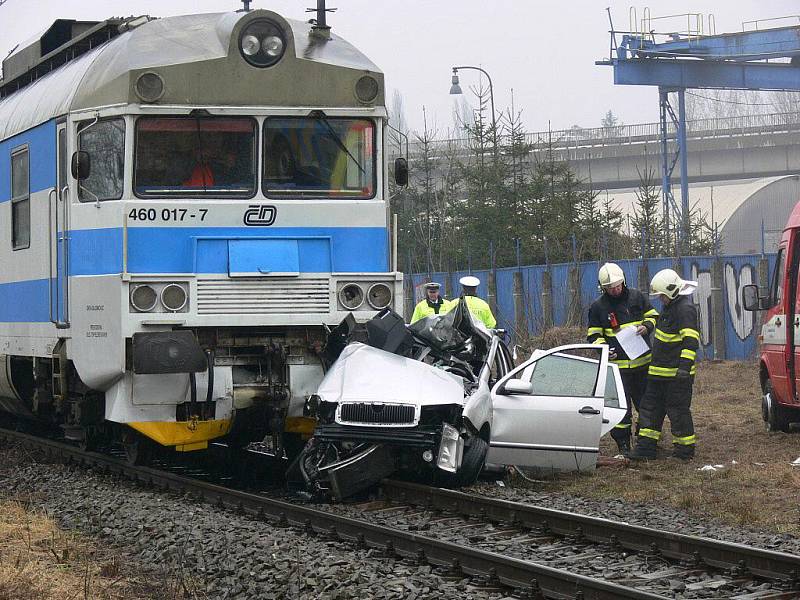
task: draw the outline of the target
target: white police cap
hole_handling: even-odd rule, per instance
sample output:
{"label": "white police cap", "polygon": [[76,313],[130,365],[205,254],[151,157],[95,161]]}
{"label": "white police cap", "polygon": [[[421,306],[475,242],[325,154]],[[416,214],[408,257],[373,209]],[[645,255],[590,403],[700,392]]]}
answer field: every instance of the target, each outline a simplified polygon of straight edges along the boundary
{"label": "white police cap", "polygon": [[462,286],[469,287],[476,287],[480,285],[480,281],[477,277],[469,275],[471,276],[465,276],[460,278],[459,282]]}

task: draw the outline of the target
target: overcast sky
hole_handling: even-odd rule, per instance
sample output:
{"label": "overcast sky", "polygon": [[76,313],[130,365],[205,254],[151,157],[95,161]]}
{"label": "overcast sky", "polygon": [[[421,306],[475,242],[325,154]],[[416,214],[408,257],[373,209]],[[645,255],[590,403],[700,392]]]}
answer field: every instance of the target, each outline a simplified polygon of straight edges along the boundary
{"label": "overcast sky", "polygon": [[[594,61],[606,58],[609,52],[609,24],[605,7],[609,4],[616,29],[628,30],[630,0],[408,0],[328,0],[328,6],[339,9],[327,18],[334,31],[361,49],[385,73],[388,103],[395,89],[402,94],[406,119],[412,129],[422,129],[424,106],[428,123],[442,133],[452,126],[454,98],[448,95],[452,65],[478,65],[492,76],[497,112],[510,108],[513,88],[514,103],[529,131],[564,128],[577,124],[586,127],[597,126],[609,108],[625,123],[649,122],[658,120],[658,104],[656,88],[612,85],[612,68],[594,65]],[[241,8],[237,0],[8,0],[0,6],[0,53],[4,56],[18,43],[50,25],[57,17],[99,21],[110,17],[146,14],[161,16],[199,12],[217,12]],[[717,33],[741,31],[742,22],[800,13],[797,0],[651,0],[648,5],[652,16],[692,12],[714,15]],[[252,8],[268,8],[290,18],[307,19],[305,7],[317,5],[315,0],[252,0]],[[461,78],[463,91],[478,83],[478,72],[464,71]],[[686,27],[682,20],[672,22],[672,30]],[[635,5],[641,18],[645,5]],[[466,98],[471,104],[476,100],[470,93]]]}

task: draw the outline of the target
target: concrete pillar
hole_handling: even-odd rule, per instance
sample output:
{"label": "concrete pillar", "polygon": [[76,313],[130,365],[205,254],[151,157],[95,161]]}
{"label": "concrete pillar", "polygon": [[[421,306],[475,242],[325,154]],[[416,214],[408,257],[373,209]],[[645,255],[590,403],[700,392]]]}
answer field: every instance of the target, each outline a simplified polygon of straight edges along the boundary
{"label": "concrete pillar", "polygon": [[569,308],[567,314],[567,325],[582,325],[582,319],[581,284],[581,270],[578,265],[574,265],[569,268],[568,277]]}
{"label": "concrete pillar", "polygon": [[542,288],[541,292],[542,318],[542,323],[545,330],[552,328],[554,323],[553,301],[552,290],[552,276],[549,270],[545,270],[542,274]]}
{"label": "concrete pillar", "polygon": [[495,317],[497,316],[497,301],[496,278],[496,274],[494,270],[489,270],[487,276],[487,301]]}
{"label": "concrete pillar", "polygon": [[523,283],[522,273],[519,271],[513,272],[513,298],[515,331],[517,338],[525,336],[528,332],[527,321],[524,308]]}
{"label": "concrete pillar", "polygon": [[415,303],[413,279],[410,274],[405,276],[403,288],[404,296],[404,317],[406,321],[410,320],[413,314]]}
{"label": "concrete pillar", "polygon": [[638,288],[643,294],[648,295],[650,290],[650,279],[649,266],[647,262],[643,261],[638,268]]}
{"label": "concrete pillar", "polygon": [[722,261],[718,259],[712,263],[711,274],[711,317],[710,322],[711,332],[711,338],[714,351],[714,358],[718,360],[722,360],[726,358],[725,319],[725,314],[723,288],[724,267]]}

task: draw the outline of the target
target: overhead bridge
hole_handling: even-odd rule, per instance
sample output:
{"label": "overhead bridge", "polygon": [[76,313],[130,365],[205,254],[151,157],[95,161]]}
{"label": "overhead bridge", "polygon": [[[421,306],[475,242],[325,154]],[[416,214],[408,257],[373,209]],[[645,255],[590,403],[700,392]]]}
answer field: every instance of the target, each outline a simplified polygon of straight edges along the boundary
{"label": "overhead bridge", "polygon": [[[687,121],[688,175],[689,183],[723,181],[800,174],[800,113],[776,113]],[[548,159],[551,151],[555,161],[568,161],[577,177],[598,190],[610,190],[636,188],[649,172],[652,184],[661,186],[661,151],[660,124],[656,122],[609,127],[589,128],[574,127],[569,129],[530,133],[525,138],[531,149],[524,160],[531,165]],[[429,147],[439,170],[443,170],[453,158],[468,162],[478,157],[465,139],[439,140]],[[412,169],[421,169],[422,145],[411,143],[409,152]],[[491,160],[491,148],[487,147],[485,159]],[[674,182],[679,181],[679,175],[675,173]]]}

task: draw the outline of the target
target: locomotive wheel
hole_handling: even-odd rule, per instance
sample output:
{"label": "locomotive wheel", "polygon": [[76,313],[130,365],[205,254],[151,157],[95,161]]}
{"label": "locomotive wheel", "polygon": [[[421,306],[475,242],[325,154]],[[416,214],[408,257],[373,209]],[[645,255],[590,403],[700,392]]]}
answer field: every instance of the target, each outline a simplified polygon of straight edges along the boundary
{"label": "locomotive wheel", "polygon": [[146,466],[152,461],[155,449],[152,441],[145,437],[133,431],[129,431],[122,434],[121,445],[123,450],[126,463],[132,466]]}

